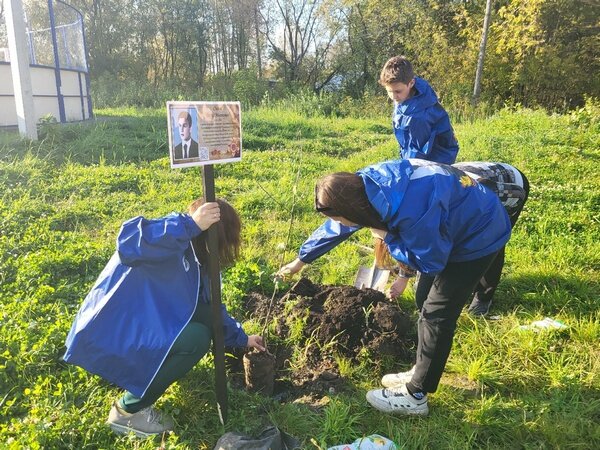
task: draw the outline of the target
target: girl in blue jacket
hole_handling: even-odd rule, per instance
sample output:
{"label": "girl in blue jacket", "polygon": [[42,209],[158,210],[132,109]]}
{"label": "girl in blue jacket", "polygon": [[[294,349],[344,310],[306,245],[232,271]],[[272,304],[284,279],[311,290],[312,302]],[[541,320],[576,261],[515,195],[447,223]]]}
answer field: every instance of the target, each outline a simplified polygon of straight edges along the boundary
{"label": "girl in blue jacket", "polygon": [[[107,423],[118,433],[132,432],[143,437],[173,429],[173,420],[151,407],[170,385],[190,371],[209,350],[212,332],[208,272],[203,268],[207,260],[206,231],[210,226],[217,225],[220,263],[224,265],[232,264],[239,254],[241,225],[240,219],[233,207],[223,200],[207,203],[199,199],[190,205],[188,214],[174,214],[158,219],[133,218],[123,224],[117,239],[117,249],[83,302],[66,340],[65,361],[82,367],[125,389],[125,394],[112,406]],[[247,336],[240,324],[230,317],[223,305],[222,313],[225,346],[251,347],[264,351],[263,339],[258,335]]]}
{"label": "girl in blue jacket", "polygon": [[450,352],[457,319],[476,285],[510,237],[511,225],[508,215],[495,192],[454,167],[422,160],[396,160],[369,166],[355,173],[340,172],[325,177],[318,182],[315,191],[315,209],[330,218],[302,245],[298,258],[280,269],[278,275],[285,276],[298,272],[301,268],[346,239],[360,227],[369,227],[375,236],[383,239],[392,257],[410,271],[417,271],[435,278],[423,301],[418,322],[418,342],[415,369],[409,382],[386,389],[375,389],[367,393],[368,402],[381,411],[401,414],[428,415],[427,394],[436,390]]}

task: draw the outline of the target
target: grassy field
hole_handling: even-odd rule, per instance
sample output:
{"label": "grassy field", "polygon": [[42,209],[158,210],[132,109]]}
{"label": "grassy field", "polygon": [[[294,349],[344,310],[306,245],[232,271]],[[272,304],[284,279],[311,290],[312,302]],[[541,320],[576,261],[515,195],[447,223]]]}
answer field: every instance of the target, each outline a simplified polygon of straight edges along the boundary
{"label": "grassy field", "polygon": [[[363,393],[377,384],[382,373],[401,368],[367,353],[344,370],[352,389],[324,398],[319,409],[300,403],[285,403],[233,389],[229,391],[230,417],[226,430],[218,421],[212,387],[213,369],[207,358],[161,399],[159,407],[175,416],[178,427],[162,444],[163,448],[184,449],[211,448],[225,431],[259,432],[268,422],[301,439],[305,448],[324,448],[378,432],[407,449],[513,448],[518,449],[567,448],[600,449],[600,190],[600,107],[590,102],[587,107],[568,115],[549,115],[542,111],[503,110],[488,119],[454,126],[461,145],[459,160],[507,161],[528,174],[532,194],[509,243],[504,277],[496,296],[493,312],[500,320],[474,320],[464,314],[460,317],[454,348],[439,390],[431,396],[429,418],[398,418],[378,413],[367,405]],[[64,340],[79,305],[113,251],[116,234],[122,221],[139,214],[152,218],[183,209],[202,192],[199,169],[171,170],[167,158],[166,116],[164,110],[99,110],[97,122],[64,126],[44,125],[39,142],[29,143],[6,131],[0,135],[0,448],[91,449],[154,449],[162,443],[115,436],[103,423],[119,390],[87,372],[61,362]],[[241,212],[245,225],[243,259],[224,275],[223,299],[235,313],[245,292],[252,288],[270,295],[273,287],[270,275],[283,263],[294,258],[298,247],[322,219],[312,209],[313,181],[328,172],[357,169],[374,162],[394,158],[398,151],[387,119],[354,119],[306,118],[286,110],[257,109],[243,116],[244,155],[241,163],[215,166],[217,194],[230,200]],[[304,273],[314,281],[331,284],[351,284],[359,264],[370,264],[369,256],[358,253],[356,243],[370,245],[371,235],[365,230],[308,267]],[[568,325],[567,331],[538,333],[517,330],[518,326],[550,315]],[[410,291],[399,301],[403,309],[413,310]],[[258,331],[258,324],[247,322],[248,331]]]}

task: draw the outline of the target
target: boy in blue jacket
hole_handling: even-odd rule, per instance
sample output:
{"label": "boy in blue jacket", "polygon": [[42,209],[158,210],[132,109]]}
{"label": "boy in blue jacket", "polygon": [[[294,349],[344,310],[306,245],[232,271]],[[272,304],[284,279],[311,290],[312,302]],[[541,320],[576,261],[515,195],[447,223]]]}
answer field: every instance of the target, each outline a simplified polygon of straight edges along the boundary
{"label": "boy in blue jacket", "polygon": [[[232,264],[239,255],[241,223],[236,211],[224,200],[206,203],[199,199],[190,205],[188,214],[174,214],[158,219],[133,218],[123,224],[117,239],[117,249],[82,304],[66,340],[65,361],[79,366],[127,390],[112,408],[107,422],[116,433],[133,432],[141,438],[173,429],[173,420],[151,407],[169,386],[189,372],[209,350],[212,332],[208,273],[204,267],[207,261],[206,230],[211,226],[218,226],[219,257],[222,265]],[[225,346],[250,347],[265,351],[262,338],[256,335],[247,336],[240,324],[230,317],[223,305],[222,313]]]}
{"label": "boy in blue jacket", "polygon": [[400,155],[401,159],[417,158],[451,165],[455,162],[459,147],[447,113],[439,102],[436,94],[430,85],[423,79],[415,76],[411,63],[404,56],[396,56],[386,62],[381,72],[379,82],[386,90],[389,97],[394,103],[392,122],[395,135],[400,147]]}
{"label": "boy in blue jacket", "polygon": [[510,238],[511,224],[509,217],[497,194],[462,171],[451,166],[416,159],[391,161],[373,165],[354,173],[340,172],[325,177],[318,182],[315,191],[315,210],[330,218],[302,245],[298,258],[280,269],[277,275],[285,276],[298,272],[305,264],[311,262],[345,240],[361,227],[369,227],[374,235],[384,241],[391,256],[409,271],[418,271],[434,280],[427,289],[416,290],[423,298],[416,299],[421,306],[418,324],[418,345],[414,370],[407,382],[387,388],[370,390],[367,394],[367,401],[378,410],[397,414],[428,415],[427,394],[436,391],[451,349],[457,320],[465,303],[472,295],[474,288]]}

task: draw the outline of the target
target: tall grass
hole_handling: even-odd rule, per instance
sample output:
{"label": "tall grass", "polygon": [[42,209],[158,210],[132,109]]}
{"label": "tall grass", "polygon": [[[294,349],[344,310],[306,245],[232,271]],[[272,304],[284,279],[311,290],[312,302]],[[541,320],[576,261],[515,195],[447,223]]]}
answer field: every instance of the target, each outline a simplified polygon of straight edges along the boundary
{"label": "tall grass", "polygon": [[[113,78],[101,78],[92,81],[93,104],[95,108],[100,108],[103,116],[113,108],[116,115],[124,115],[136,109],[162,108],[169,100],[190,100],[217,101],[235,98],[240,101],[244,110],[265,109],[279,111],[284,115],[290,112],[296,112],[305,117],[330,117],[379,118],[391,115],[392,105],[382,87],[366,91],[360,98],[354,98],[341,91],[323,91],[319,93],[304,86],[257,80],[254,73],[250,71],[241,71],[229,77],[218,75],[208,79],[205,84],[196,88],[185,88],[180,85],[172,85],[168,84],[154,85],[147,83],[120,81],[116,83]],[[474,106],[468,97],[455,95],[439,99],[449,113],[453,123],[471,122],[491,116],[501,105],[483,100]]]}
{"label": "tall grass", "polygon": [[[509,243],[505,273],[494,302],[495,322],[460,317],[455,345],[439,390],[430,397],[430,418],[397,418],[376,412],[364,402],[365,390],[376,385],[383,372],[407,368],[412,361],[388,361],[366,352],[354,361],[338,357],[338,365],[350,388],[321,398],[318,406],[269,399],[233,389],[229,392],[231,411],[227,429],[220,426],[214,400],[212,360],[207,358],[162,397],[159,407],[176,417],[177,431],[165,438],[165,449],[210,448],[226,430],[256,433],[268,422],[301,439],[304,448],[324,448],[376,432],[396,441],[401,448],[600,448],[600,354],[599,350],[600,196],[598,192],[600,148],[600,108],[593,101],[569,115],[550,115],[542,111],[507,108],[486,119],[473,116],[455,124],[463,160],[499,160],[514,164],[526,173],[532,185],[531,197]],[[139,214],[154,217],[185,208],[202,191],[199,169],[170,170],[168,161],[165,110],[159,109],[116,108],[98,111],[96,122],[72,125],[43,125],[40,142],[21,141],[14,134],[0,135],[0,446],[11,449],[156,448],[159,443],[114,436],[103,422],[119,390],[96,377],[60,362],[64,340],[78,306],[114,249],[114,239],[121,221]],[[271,295],[273,286],[270,276],[282,261],[292,260],[300,243],[322,221],[311,208],[314,180],[330,171],[351,170],[397,156],[397,146],[389,128],[388,111],[373,116],[336,118],[326,114],[308,114],[296,105],[272,104],[243,113],[243,162],[216,166],[218,195],[228,198],[243,215],[245,247],[242,260],[224,275],[223,298],[235,312],[243,308],[242,297],[251,288]],[[351,284],[358,265],[369,265],[371,256],[358,250],[372,241],[367,232],[358,234],[311,265],[303,272],[317,282]],[[548,315],[567,323],[567,331],[537,333],[517,328]],[[402,307],[411,310],[412,293],[399,300]],[[311,348],[298,348],[292,366]],[[249,322],[245,326],[259,328],[260,324]]]}

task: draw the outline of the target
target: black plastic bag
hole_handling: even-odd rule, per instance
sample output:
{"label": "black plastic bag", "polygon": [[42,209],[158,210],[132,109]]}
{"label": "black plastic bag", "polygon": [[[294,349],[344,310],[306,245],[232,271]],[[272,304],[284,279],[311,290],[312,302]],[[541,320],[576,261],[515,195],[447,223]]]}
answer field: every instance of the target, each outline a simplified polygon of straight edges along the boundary
{"label": "black plastic bag", "polygon": [[214,450],[294,450],[300,448],[298,440],[286,433],[273,426],[264,429],[256,438],[234,432],[229,432],[223,435],[216,443]]}

